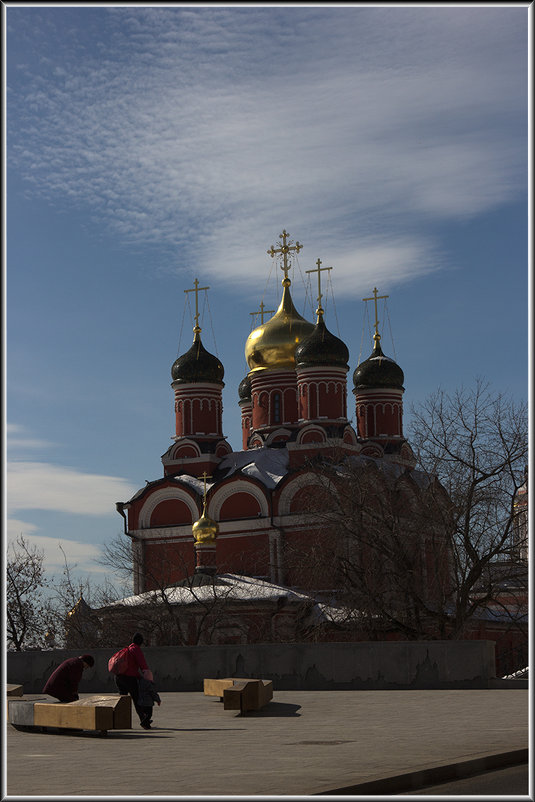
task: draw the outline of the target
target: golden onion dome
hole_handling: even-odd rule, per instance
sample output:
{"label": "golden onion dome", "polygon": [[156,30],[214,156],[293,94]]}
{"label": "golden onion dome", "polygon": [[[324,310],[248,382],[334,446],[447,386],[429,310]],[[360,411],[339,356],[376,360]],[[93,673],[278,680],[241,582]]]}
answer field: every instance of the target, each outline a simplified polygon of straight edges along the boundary
{"label": "golden onion dome", "polygon": [[206,515],[206,505],[204,502],[203,507],[203,513],[200,519],[193,524],[192,531],[196,543],[203,543],[214,542],[219,530],[218,524]]}
{"label": "golden onion dome", "polygon": [[289,289],[291,282],[286,276],[282,281],[283,289],[282,300],[274,316],[251,332],[245,344],[245,357],[251,372],[272,369],[295,369],[295,348],[314,331],[314,325],[303,318],[296,310],[291,297]]}

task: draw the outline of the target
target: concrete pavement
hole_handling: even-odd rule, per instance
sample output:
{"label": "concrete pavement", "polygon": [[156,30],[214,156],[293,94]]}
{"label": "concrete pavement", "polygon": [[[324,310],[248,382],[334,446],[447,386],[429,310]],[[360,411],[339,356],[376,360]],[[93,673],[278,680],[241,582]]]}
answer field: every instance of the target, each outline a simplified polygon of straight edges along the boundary
{"label": "concrete pavement", "polygon": [[491,768],[504,762],[520,762],[528,744],[528,690],[516,689],[490,690],[356,691],[274,691],[273,701],[261,711],[241,715],[223,709],[222,703],[201,693],[162,693],[162,707],[154,707],[154,731],[141,730],[135,714],[132,731],[110,731],[106,738],[90,733],[19,731],[7,725],[7,796],[196,796],[306,796],[318,794],[391,795],[413,788],[433,782],[441,768],[444,778],[462,776],[473,767]]}

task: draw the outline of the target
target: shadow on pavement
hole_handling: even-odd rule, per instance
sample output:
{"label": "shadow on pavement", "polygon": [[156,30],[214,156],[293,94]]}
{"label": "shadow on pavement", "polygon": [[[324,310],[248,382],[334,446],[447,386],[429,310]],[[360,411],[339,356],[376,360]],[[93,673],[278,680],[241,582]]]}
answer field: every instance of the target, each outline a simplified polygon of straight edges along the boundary
{"label": "shadow on pavement", "polygon": [[213,731],[218,732],[225,731],[230,732],[243,730],[246,728],[238,728],[234,727],[226,728],[174,728],[162,726],[153,726],[150,731],[160,731],[183,732],[202,732]]}
{"label": "shadow on pavement", "polygon": [[[244,715],[247,717],[284,717],[299,716],[302,715],[296,711],[301,710],[301,705],[277,702],[271,702],[264,708],[257,711],[247,711]],[[242,714],[238,713],[237,715],[241,716]]]}

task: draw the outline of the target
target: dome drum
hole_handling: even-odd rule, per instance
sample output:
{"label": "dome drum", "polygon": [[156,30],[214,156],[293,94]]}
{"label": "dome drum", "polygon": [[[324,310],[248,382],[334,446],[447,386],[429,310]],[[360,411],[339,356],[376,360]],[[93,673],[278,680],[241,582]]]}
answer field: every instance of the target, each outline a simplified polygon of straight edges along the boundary
{"label": "dome drum", "polygon": [[357,432],[360,439],[381,438],[393,438],[398,439],[403,437],[402,428],[402,412],[403,408],[401,392],[396,395],[392,392],[388,397],[376,395],[362,395],[357,398],[356,405],[356,414]]}
{"label": "dome drum", "polygon": [[252,375],[252,431],[260,430],[267,431],[272,427],[276,428],[282,425],[295,425],[298,417],[297,384],[295,371],[262,372]]}
{"label": "dome drum", "polygon": [[347,389],[346,376],[347,370],[343,368],[324,370],[317,368],[310,368],[299,371],[297,380],[299,411],[299,421],[342,420],[347,423]]}

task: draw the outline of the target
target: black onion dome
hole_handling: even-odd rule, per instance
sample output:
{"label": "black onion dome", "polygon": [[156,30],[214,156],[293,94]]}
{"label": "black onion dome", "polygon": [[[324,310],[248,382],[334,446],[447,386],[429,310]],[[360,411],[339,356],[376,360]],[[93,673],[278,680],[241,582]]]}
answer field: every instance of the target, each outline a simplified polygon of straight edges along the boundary
{"label": "black onion dome", "polygon": [[239,401],[251,401],[251,377],[247,374],[242,380],[239,385],[238,389]]}
{"label": "black onion dome", "polygon": [[378,340],[376,340],[372,355],[358,366],[353,373],[353,382],[356,389],[368,387],[384,387],[404,389],[403,387],[404,375],[402,370],[396,362],[383,354],[381,347]]}
{"label": "black onion dome", "polygon": [[329,331],[326,327],[321,315],[312,332],[295,350],[296,367],[321,366],[330,365],[348,367],[349,353],[348,349],[344,342]]}
{"label": "black onion dome", "polygon": [[184,354],[176,359],[172,366],[171,371],[172,378],[174,382],[185,383],[191,383],[208,382],[212,383],[223,384],[224,369],[218,358],[208,352],[204,347],[201,341],[200,335],[196,333],[191,348]]}

